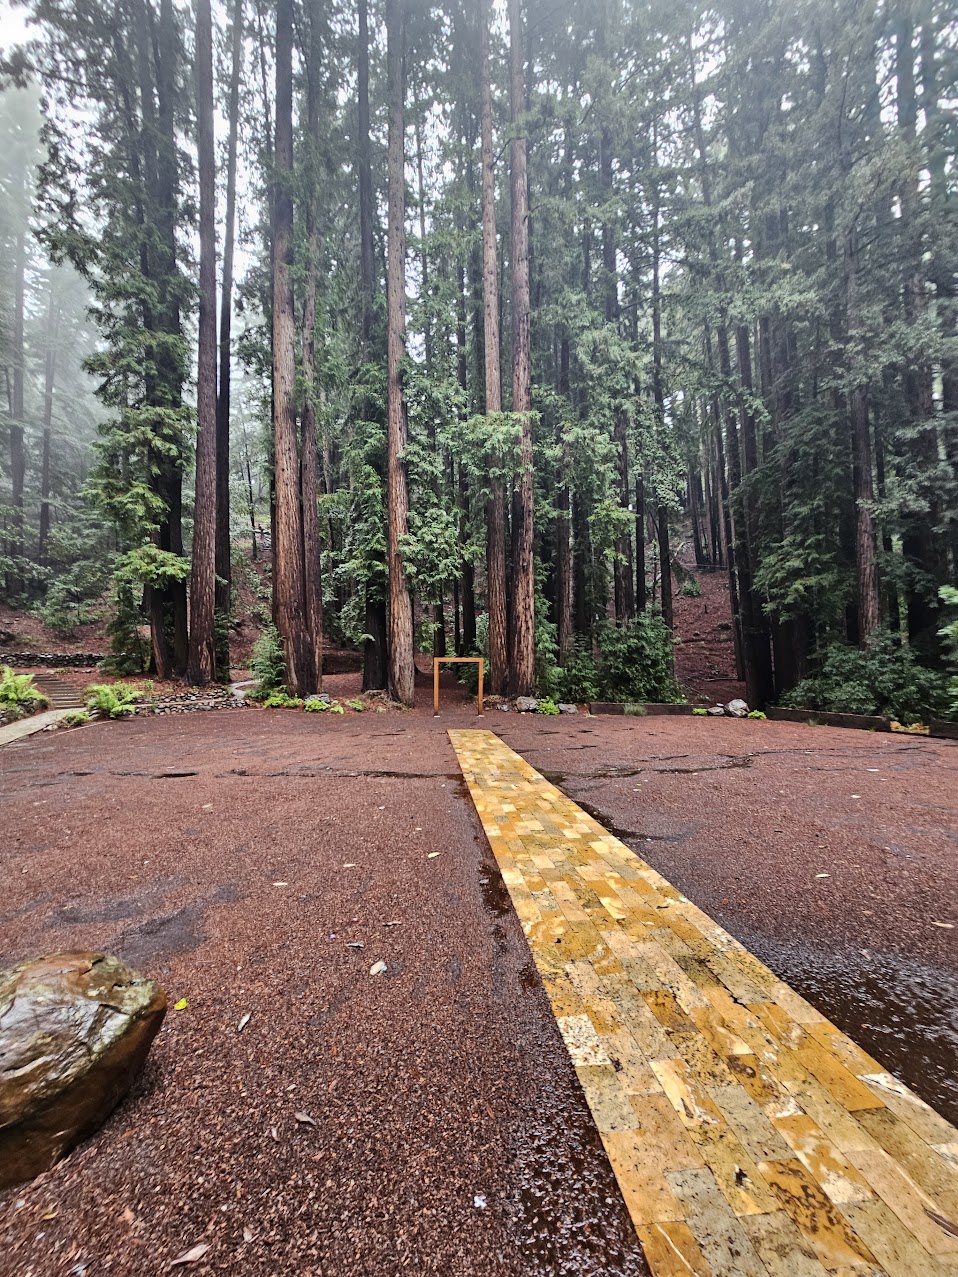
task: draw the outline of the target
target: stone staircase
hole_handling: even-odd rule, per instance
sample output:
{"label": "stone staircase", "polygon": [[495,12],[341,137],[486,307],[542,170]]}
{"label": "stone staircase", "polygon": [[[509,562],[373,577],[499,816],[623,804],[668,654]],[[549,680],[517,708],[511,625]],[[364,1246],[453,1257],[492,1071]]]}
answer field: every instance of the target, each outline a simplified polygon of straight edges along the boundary
{"label": "stone staircase", "polygon": [[47,699],[49,709],[54,710],[84,709],[83,693],[81,688],[53,673],[42,673],[34,675],[34,683]]}

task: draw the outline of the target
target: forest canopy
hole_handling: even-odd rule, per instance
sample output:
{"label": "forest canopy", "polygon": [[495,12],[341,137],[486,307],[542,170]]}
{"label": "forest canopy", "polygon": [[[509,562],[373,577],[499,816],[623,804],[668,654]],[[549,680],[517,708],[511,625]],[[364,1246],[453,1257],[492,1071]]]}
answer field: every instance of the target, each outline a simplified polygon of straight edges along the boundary
{"label": "forest canopy", "polygon": [[551,0],[17,0],[26,35],[0,62],[0,362],[0,599],[65,631],[105,608],[116,668],[205,683],[228,678],[238,576],[254,564],[271,589],[268,610],[289,694],[307,697],[321,688],[324,648],[361,647],[364,686],[412,703],[415,651],[487,655],[493,692],[588,698],[613,685],[617,699],[671,699],[673,598],[693,564],[728,576],[737,664],[751,705],[908,702],[937,717],[956,714],[958,536],[958,19],[948,1],[727,0],[721,5]]}

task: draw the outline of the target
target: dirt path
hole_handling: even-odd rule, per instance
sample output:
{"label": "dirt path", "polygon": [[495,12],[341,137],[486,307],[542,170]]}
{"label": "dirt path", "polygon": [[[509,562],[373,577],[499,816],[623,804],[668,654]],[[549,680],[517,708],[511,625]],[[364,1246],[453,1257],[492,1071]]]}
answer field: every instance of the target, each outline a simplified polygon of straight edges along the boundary
{"label": "dirt path", "polygon": [[[10,746],[2,752],[0,962],[54,947],[104,945],[130,957],[190,1004],[170,1015],[135,1094],[100,1134],[49,1175],[0,1201],[0,1273],[5,1277],[101,1272],[151,1277],[201,1239],[212,1247],[195,1272],[259,1274],[641,1274],[638,1247],[547,1003],[458,773],[445,729],[476,724],[475,715],[452,705],[435,721],[423,697],[419,711],[336,718],[254,710],[106,724]],[[958,746],[783,724],[720,720],[544,720],[490,712],[483,722],[611,826],[653,865],[945,1115],[955,1119],[956,932],[932,924],[958,922],[954,866],[958,817]],[[385,978],[367,974],[378,958],[389,965]]]}

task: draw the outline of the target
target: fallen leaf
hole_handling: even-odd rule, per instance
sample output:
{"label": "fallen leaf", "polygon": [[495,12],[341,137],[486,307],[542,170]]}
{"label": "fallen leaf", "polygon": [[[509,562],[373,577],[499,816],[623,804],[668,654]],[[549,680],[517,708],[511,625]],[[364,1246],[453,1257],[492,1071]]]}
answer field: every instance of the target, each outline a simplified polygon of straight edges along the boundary
{"label": "fallen leaf", "polygon": [[[57,1208],[50,1208],[40,1217],[45,1221],[49,1221],[57,1218],[58,1214]],[[128,1222],[133,1223],[135,1218],[128,1207],[123,1213],[123,1218],[128,1220]]]}
{"label": "fallen leaf", "polygon": [[244,1242],[249,1243],[253,1241],[254,1235],[248,1227],[244,1227],[243,1232],[243,1238]]}
{"label": "fallen leaf", "polygon": [[279,1136],[277,1128],[275,1126],[270,1128],[272,1137],[275,1142],[279,1142],[280,1137]]}
{"label": "fallen leaf", "polygon": [[440,856],[442,854],[439,852],[428,853],[428,858],[432,859]]}
{"label": "fallen leaf", "polygon": [[275,887],[284,887],[288,886],[288,882],[282,881],[277,881],[272,884]]}
{"label": "fallen leaf", "polygon": [[383,924],[386,928],[402,925],[401,920],[391,920],[393,921],[388,921]]}
{"label": "fallen leaf", "polygon": [[944,929],[954,929],[954,924],[937,921],[933,921],[931,925]]}
{"label": "fallen leaf", "polygon": [[371,967],[369,973],[371,976],[375,976],[385,974],[387,970],[387,965],[385,961],[379,960]]}
{"label": "fallen leaf", "polygon": [[356,864],[352,862],[348,862],[343,864],[343,869],[356,867]]}
{"label": "fallen leaf", "polygon": [[299,1123],[315,1127],[317,1125],[313,1117],[306,1112],[302,1111],[294,1114],[295,1120]]}
{"label": "fallen leaf", "polygon": [[174,1010],[182,1010],[187,1008],[188,1004],[188,1000],[186,998],[182,998],[174,1004]]}
{"label": "fallen leaf", "polygon": [[816,878],[821,879],[828,878],[832,875],[829,873],[822,872],[824,873],[819,873],[815,875]]}
{"label": "fallen leaf", "polygon": [[237,1033],[241,1033],[250,1021],[252,1013],[246,1013],[240,1020],[237,1027]]}
{"label": "fallen leaf", "polygon": [[364,942],[356,941],[351,942],[347,942],[347,947],[354,949],[359,950],[364,948]]}
{"label": "fallen leaf", "polygon": [[199,1262],[211,1248],[208,1243],[199,1243],[171,1262],[170,1266],[184,1266]]}

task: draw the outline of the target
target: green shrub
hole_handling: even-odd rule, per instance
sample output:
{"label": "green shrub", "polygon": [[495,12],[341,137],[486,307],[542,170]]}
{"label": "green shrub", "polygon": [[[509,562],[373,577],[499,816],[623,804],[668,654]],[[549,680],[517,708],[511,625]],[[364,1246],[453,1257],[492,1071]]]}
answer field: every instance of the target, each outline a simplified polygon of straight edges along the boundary
{"label": "green shrub", "polygon": [[681,694],[674,675],[671,633],[658,613],[643,612],[630,625],[621,627],[605,624],[598,635],[599,656],[597,664],[598,668],[599,699],[614,702],[680,702]]}
{"label": "green shrub", "polygon": [[257,685],[253,692],[254,699],[260,698],[271,693],[284,688],[286,671],[285,658],[282,641],[275,627],[270,625],[254,643],[250,664],[252,672],[257,680]]}
{"label": "green shrub", "polygon": [[749,719],[760,720],[766,720],[767,716],[765,713],[759,710],[751,710],[747,716]]}
{"label": "green shrub", "polygon": [[99,716],[115,719],[134,713],[136,705],[142,696],[142,689],[137,686],[120,683],[112,684],[92,684],[85,689],[85,703],[88,711]]}
{"label": "green shrub", "polygon": [[693,576],[688,576],[682,584],[681,592],[684,597],[695,598],[701,597],[702,592],[698,580]]}
{"label": "green shrub", "polygon": [[87,725],[93,721],[91,715],[83,711],[71,711],[60,720],[60,727],[71,728]]}
{"label": "green shrub", "polygon": [[347,700],[345,704],[347,707],[357,712],[364,712],[366,708],[365,702],[363,702],[361,698],[356,697]]}
{"label": "green shrub", "polygon": [[949,692],[947,676],[918,664],[911,648],[898,642],[886,631],[878,631],[864,650],[844,645],[831,646],[821,655],[818,673],[802,681],[782,698],[786,707],[863,715],[882,715],[907,723],[940,717],[949,710]]}
{"label": "green shrub", "polygon": [[557,716],[560,712],[557,704],[551,697],[538,700],[536,709],[536,713],[549,716]]}
{"label": "green shrub", "polygon": [[20,717],[45,707],[47,703],[46,698],[35,686],[33,675],[18,674],[9,666],[3,666],[0,670],[0,712],[7,717]]}
{"label": "green shrub", "polygon": [[269,694],[262,702],[263,706],[268,709],[277,708],[304,708],[304,701],[299,698],[289,696],[284,689],[277,689]]}
{"label": "green shrub", "polygon": [[958,610],[958,589],[946,586],[940,589],[939,594],[941,600],[952,613],[951,617],[940,630],[939,634],[943,641],[950,665],[955,672],[949,680],[948,691],[948,717],[958,718]]}
{"label": "green shrub", "polygon": [[330,708],[330,702],[326,700],[320,699],[317,695],[306,699],[303,704],[303,709],[307,712],[328,712]]}
{"label": "green shrub", "polygon": [[600,699],[599,688],[599,674],[590,644],[580,640],[576,645],[566,665],[558,670],[558,698],[569,703],[585,703]]}
{"label": "green shrub", "polygon": [[701,707],[694,707],[692,710],[692,714],[695,716],[708,716],[708,712],[707,708]]}

